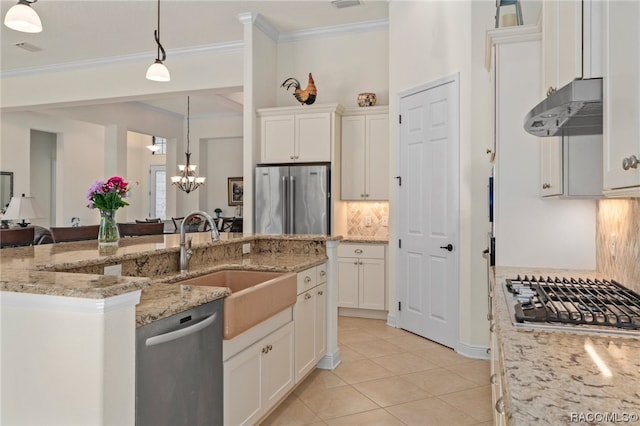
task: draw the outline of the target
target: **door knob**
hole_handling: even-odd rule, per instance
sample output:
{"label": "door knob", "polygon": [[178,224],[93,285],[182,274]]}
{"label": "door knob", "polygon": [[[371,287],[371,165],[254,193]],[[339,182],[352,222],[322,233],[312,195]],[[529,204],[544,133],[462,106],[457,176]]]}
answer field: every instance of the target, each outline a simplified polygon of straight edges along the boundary
{"label": "door knob", "polygon": [[449,243],[448,245],[444,246],[440,246],[441,249],[445,249],[450,252],[453,251],[453,245]]}

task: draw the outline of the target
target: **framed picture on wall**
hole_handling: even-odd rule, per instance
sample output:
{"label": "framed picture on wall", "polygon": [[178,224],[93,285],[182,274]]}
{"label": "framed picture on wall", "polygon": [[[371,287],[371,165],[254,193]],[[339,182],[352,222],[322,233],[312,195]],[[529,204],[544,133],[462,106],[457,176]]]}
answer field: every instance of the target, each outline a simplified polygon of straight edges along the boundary
{"label": "framed picture on wall", "polygon": [[228,177],[228,206],[243,206],[243,177]]}

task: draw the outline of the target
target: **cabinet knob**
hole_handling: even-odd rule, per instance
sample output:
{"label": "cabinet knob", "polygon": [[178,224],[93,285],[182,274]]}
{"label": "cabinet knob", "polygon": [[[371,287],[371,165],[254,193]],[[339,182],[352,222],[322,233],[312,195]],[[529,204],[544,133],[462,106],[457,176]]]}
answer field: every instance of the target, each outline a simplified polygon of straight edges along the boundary
{"label": "cabinet knob", "polygon": [[306,293],[304,299],[305,297],[305,300],[311,299],[312,297],[310,293]]}
{"label": "cabinet knob", "polygon": [[495,323],[491,323],[490,328],[489,327],[490,332],[494,332],[495,330]]}
{"label": "cabinet knob", "polygon": [[554,87],[550,86],[547,91],[546,94],[548,96],[549,96],[555,92],[556,92],[557,89]]}
{"label": "cabinet knob", "polygon": [[321,296],[323,295],[323,291],[318,291],[318,295]]}
{"label": "cabinet knob", "polygon": [[640,161],[635,155],[630,155],[632,156],[623,159],[622,166],[624,170],[628,170],[632,168],[636,169],[637,168]]}
{"label": "cabinet knob", "polygon": [[309,276],[305,276],[304,281],[305,284],[309,284],[311,282],[311,278]]}
{"label": "cabinet knob", "polygon": [[495,384],[497,383],[497,379],[496,374],[492,374],[490,378],[490,384]]}
{"label": "cabinet knob", "polygon": [[323,277],[326,275],[326,271],[324,270],[320,270],[319,274],[322,278]]}
{"label": "cabinet knob", "polygon": [[501,397],[496,401],[495,405],[495,409],[499,414],[503,414],[504,412],[504,406],[503,397]]}
{"label": "cabinet knob", "polygon": [[291,160],[295,159],[295,156],[291,155],[290,158]]}
{"label": "cabinet knob", "polygon": [[547,189],[551,188],[551,185],[549,183],[545,183],[542,185],[542,189]]}

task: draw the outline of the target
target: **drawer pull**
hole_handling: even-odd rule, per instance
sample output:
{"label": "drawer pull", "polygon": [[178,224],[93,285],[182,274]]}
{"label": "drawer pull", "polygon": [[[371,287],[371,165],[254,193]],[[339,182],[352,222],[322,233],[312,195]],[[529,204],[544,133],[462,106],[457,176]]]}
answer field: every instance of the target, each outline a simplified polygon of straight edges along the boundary
{"label": "drawer pull", "polygon": [[640,161],[635,155],[630,155],[632,156],[623,159],[622,166],[625,171],[630,169],[631,168],[637,168]]}
{"label": "drawer pull", "polygon": [[356,249],[353,251],[357,254],[362,254],[363,252],[363,250],[361,249]]}

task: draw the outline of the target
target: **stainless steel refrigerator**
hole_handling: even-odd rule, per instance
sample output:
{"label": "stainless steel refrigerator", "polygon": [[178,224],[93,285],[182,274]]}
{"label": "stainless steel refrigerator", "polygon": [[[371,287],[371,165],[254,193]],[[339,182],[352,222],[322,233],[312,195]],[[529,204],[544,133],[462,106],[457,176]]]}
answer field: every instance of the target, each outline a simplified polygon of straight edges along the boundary
{"label": "stainless steel refrigerator", "polygon": [[331,204],[330,165],[322,163],[305,165],[256,165],[254,192],[255,196],[254,209],[255,232],[262,234],[321,234],[328,235],[331,231]]}

